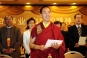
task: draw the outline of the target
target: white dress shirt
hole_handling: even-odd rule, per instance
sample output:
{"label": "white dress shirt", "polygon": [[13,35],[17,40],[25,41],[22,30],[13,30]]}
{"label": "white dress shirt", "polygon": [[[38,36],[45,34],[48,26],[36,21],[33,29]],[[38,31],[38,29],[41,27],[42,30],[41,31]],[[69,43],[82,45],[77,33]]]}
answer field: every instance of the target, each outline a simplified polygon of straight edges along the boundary
{"label": "white dress shirt", "polygon": [[81,27],[81,24],[79,25],[76,24],[77,29],[79,27]]}
{"label": "white dress shirt", "polygon": [[25,51],[25,53],[29,54],[30,52],[29,41],[30,43],[30,35],[31,31],[29,30],[28,30],[24,32],[23,35],[23,44]]}

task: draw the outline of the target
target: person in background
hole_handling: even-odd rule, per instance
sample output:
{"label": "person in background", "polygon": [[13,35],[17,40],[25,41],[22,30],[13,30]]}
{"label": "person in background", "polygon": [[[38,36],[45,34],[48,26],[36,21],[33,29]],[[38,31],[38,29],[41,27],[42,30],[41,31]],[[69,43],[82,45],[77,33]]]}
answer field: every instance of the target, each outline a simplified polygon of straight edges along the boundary
{"label": "person in background", "polygon": [[61,29],[62,31],[66,31],[66,23],[62,22],[61,25]]}
{"label": "person in background", "polygon": [[[59,27],[60,27],[62,35],[63,35],[65,43],[66,49],[65,53],[66,52],[69,50],[69,44],[67,35],[67,31],[65,31],[65,25],[66,25],[63,21],[62,23],[59,21],[55,21],[54,24],[58,26]],[[64,27],[63,28],[63,26],[64,26]],[[64,29],[61,29],[62,28]]]}
{"label": "person in background", "polygon": [[[56,58],[66,58],[64,57],[65,47],[64,40],[62,35],[61,32],[60,28],[58,27],[50,21],[51,17],[51,9],[49,7],[45,6],[43,6],[40,10],[40,15],[42,18],[43,19],[42,22],[41,22],[34,27],[31,32],[30,44],[31,52],[31,58],[47,58],[50,53],[51,57]],[[45,49],[45,45],[48,39],[55,40],[63,40],[62,44],[53,43],[50,47],[46,47]]]}
{"label": "person in background", "polygon": [[84,37],[86,37],[87,35],[87,25],[82,24],[83,16],[80,14],[76,14],[74,17],[75,21],[75,25],[69,27],[68,30],[68,38],[70,45],[70,50],[73,51],[77,51],[81,53],[85,56],[85,55],[87,51],[87,44],[81,45],[78,44],[79,40],[79,38],[83,36]]}
{"label": "person in background", "polygon": [[13,17],[11,16],[5,16],[4,19],[5,26],[1,27],[0,30],[0,46],[1,54],[5,54],[11,56],[13,58],[20,58],[20,46],[22,41],[21,40],[22,38],[21,33],[19,28],[15,26],[13,26]]}
{"label": "person in background", "polygon": [[29,58],[30,56],[30,46],[29,48],[30,37],[31,31],[35,24],[35,19],[31,17],[31,19],[30,17],[27,21],[27,25],[26,30],[23,34],[23,45],[25,50],[26,56],[26,58]]}
{"label": "person in background", "polygon": [[58,26],[59,27],[61,27],[61,22],[59,21],[54,21],[54,24]]}
{"label": "person in background", "polygon": [[69,48],[69,44],[68,35],[68,31],[66,31],[66,23],[62,22],[61,25],[61,33],[63,34],[65,42],[66,48],[66,52],[70,50]]}

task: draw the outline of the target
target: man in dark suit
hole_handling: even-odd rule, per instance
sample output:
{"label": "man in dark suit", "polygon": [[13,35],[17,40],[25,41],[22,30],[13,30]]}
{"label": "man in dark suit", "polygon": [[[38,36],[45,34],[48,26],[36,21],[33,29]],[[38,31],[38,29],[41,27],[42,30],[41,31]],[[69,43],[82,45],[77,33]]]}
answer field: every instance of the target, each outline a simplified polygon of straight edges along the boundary
{"label": "man in dark suit", "polygon": [[0,49],[2,54],[5,54],[11,56],[13,58],[20,58],[20,50],[21,38],[21,34],[20,29],[15,26],[12,26],[13,18],[12,16],[5,16],[4,20],[5,24],[5,26],[1,27],[0,30]]}
{"label": "man in dark suit", "polygon": [[[70,45],[70,49],[73,51],[77,51],[83,54],[84,56],[86,54],[87,50],[87,44],[82,45],[82,46],[78,44],[78,43],[80,36],[87,36],[87,25],[82,24],[82,22],[83,16],[79,14],[76,14],[74,17],[76,24],[68,28],[68,38]],[[78,29],[79,28],[81,29]]]}
{"label": "man in dark suit", "polygon": [[68,35],[68,31],[66,31],[66,23],[62,22],[61,25],[61,32],[64,37],[65,42],[66,50],[65,52],[69,51],[69,46],[68,37],[67,33]]}

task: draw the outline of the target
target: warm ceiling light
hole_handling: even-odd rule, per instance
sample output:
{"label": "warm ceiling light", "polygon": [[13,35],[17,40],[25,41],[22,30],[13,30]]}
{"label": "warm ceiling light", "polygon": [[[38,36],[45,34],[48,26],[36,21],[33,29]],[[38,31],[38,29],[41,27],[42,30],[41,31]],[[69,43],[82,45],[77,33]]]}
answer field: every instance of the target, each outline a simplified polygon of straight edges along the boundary
{"label": "warm ceiling light", "polygon": [[54,5],[58,3],[53,3]]}
{"label": "warm ceiling light", "polygon": [[78,6],[72,6],[69,8],[74,9],[78,8],[76,7]]}
{"label": "warm ceiling light", "polygon": [[73,3],[74,6],[76,3]]}
{"label": "warm ceiling light", "polygon": [[29,4],[31,3],[27,3],[25,4]]}
{"label": "warm ceiling light", "polygon": [[29,6],[24,6],[27,7],[32,7],[28,5]]}
{"label": "warm ceiling light", "polygon": [[1,1],[0,3],[1,5]]}

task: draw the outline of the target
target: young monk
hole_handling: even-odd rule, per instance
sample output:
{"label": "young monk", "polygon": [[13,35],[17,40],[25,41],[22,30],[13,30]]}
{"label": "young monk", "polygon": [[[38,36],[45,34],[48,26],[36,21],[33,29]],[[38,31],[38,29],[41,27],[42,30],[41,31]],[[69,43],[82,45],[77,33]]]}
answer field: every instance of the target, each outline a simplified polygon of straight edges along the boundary
{"label": "young monk", "polygon": [[[45,6],[43,6],[40,10],[40,15],[42,18],[43,19],[41,23],[38,24],[32,29],[31,34],[30,44],[31,52],[31,58],[47,58],[49,53],[50,55],[51,53],[52,58],[66,58],[64,57],[65,47],[64,40],[60,30],[60,28],[55,25],[50,21],[51,15],[51,9],[49,7]],[[48,39],[57,40],[63,40],[62,44],[60,45],[56,43],[53,43],[51,46],[51,47],[46,48],[44,47]]]}

